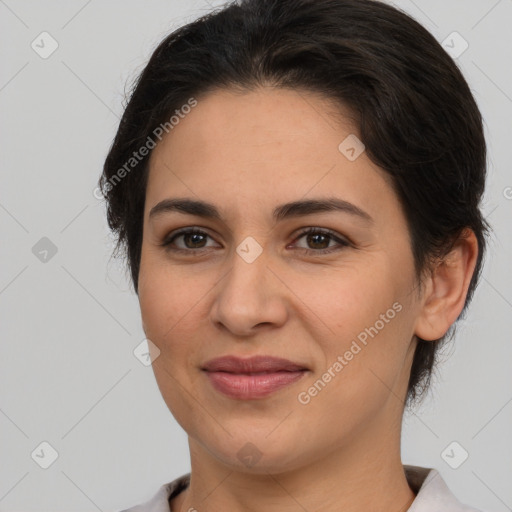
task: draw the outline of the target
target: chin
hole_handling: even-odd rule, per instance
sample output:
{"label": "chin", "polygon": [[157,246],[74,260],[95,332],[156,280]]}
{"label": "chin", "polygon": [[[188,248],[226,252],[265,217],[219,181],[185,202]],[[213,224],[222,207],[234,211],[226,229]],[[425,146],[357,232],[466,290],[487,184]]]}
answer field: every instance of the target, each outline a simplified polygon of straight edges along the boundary
{"label": "chin", "polygon": [[272,439],[267,435],[273,429],[269,428],[264,429],[260,432],[254,432],[253,428],[242,429],[238,433],[230,436],[223,431],[222,438],[195,438],[198,443],[209,452],[211,456],[231,471],[257,475],[277,474],[297,469],[306,463],[307,454],[300,453],[301,437],[287,434],[283,432],[283,436]]}

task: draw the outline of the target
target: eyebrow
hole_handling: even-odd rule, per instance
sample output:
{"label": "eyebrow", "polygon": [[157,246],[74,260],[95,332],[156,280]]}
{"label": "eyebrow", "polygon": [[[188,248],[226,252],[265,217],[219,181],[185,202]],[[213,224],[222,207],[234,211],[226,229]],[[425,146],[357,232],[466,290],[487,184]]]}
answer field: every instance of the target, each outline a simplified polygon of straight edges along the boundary
{"label": "eyebrow", "polygon": [[[279,221],[289,218],[304,216],[325,212],[343,212],[359,218],[368,223],[374,223],[373,218],[365,211],[350,202],[337,198],[328,198],[324,199],[317,199],[301,200],[287,203],[276,207],[273,211],[273,217],[275,221]],[[213,204],[202,201],[185,198],[175,198],[162,200],[150,210],[149,218],[152,219],[171,212],[178,212],[210,219],[214,219],[222,221],[222,217],[218,209]]]}

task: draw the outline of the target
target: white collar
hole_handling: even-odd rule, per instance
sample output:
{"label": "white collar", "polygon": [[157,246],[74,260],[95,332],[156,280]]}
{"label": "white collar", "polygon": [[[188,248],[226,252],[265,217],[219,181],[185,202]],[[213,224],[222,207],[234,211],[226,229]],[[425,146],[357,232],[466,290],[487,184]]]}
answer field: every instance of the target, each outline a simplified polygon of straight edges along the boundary
{"label": "white collar", "polygon": [[[408,483],[417,495],[407,512],[481,512],[476,509],[468,506],[460,502],[449,489],[439,472],[435,469],[409,465],[404,465],[404,469]],[[120,512],[170,512],[169,498],[173,498],[189,485],[190,479],[190,472],[172,481],[161,486],[156,494],[148,501]]]}
{"label": "white collar", "polygon": [[449,489],[441,475],[436,469],[409,465],[404,465],[405,474],[410,486],[417,494],[415,499],[407,511],[408,512],[479,512],[478,510],[461,503]]}

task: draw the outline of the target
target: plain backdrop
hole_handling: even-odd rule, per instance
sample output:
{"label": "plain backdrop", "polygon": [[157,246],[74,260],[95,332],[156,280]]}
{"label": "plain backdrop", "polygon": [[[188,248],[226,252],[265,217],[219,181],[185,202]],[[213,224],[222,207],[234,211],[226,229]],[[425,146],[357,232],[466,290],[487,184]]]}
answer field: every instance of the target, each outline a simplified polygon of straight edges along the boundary
{"label": "plain backdrop", "polygon": [[[171,31],[222,3],[199,0],[104,1],[96,0],[0,0],[0,34],[1,42],[0,107],[1,130],[0,245],[0,511],[115,511],[148,500],[162,484],[190,471],[186,436],[171,416],[157,388],[151,367],[143,364],[133,353],[144,338],[137,300],[118,261],[111,259],[112,241],[107,228],[103,204],[93,192],[122,112],[125,88],[143,68],[156,44]],[[403,0],[394,3],[420,21],[440,42],[448,40],[484,114],[489,151],[489,174],[484,210],[494,230],[482,279],[467,319],[445,351],[431,391],[423,406],[404,417],[403,462],[437,468],[460,500],[486,511],[501,512],[512,510],[512,346],[510,333],[512,312],[512,170],[511,118],[512,114],[512,0]]]}

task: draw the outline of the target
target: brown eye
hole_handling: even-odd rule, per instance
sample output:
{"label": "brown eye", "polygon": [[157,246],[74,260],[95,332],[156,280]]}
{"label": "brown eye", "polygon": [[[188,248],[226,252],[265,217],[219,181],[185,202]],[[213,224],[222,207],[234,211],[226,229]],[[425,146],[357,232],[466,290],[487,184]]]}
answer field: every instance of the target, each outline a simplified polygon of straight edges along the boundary
{"label": "brown eye", "polygon": [[206,245],[209,239],[211,239],[210,235],[200,230],[194,229],[187,229],[174,233],[167,237],[161,245],[167,249],[165,250],[180,252],[192,252],[196,250],[206,249],[212,246]]}
{"label": "brown eye", "polygon": [[[325,254],[350,246],[350,243],[344,240],[334,233],[328,230],[324,230],[317,228],[310,228],[300,234],[295,241],[295,245],[300,249],[304,250],[307,253]],[[297,245],[297,241],[302,239],[305,239],[305,246]]]}
{"label": "brown eye", "polygon": [[308,234],[306,237],[307,242],[310,247],[314,249],[324,249],[328,247],[332,237],[328,235],[321,233],[317,233],[315,234]]}
{"label": "brown eye", "polygon": [[206,236],[202,234],[198,233],[187,233],[182,235],[184,243],[187,247],[188,248],[201,248],[206,240]]}

